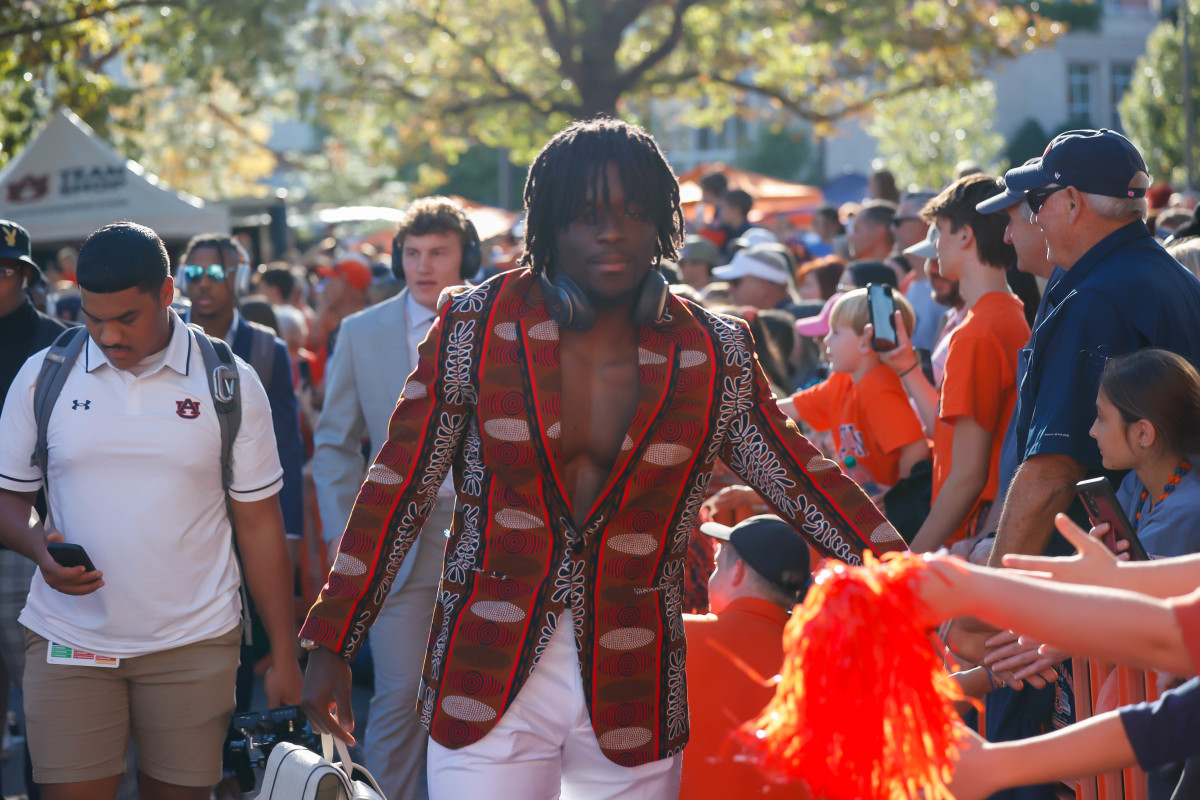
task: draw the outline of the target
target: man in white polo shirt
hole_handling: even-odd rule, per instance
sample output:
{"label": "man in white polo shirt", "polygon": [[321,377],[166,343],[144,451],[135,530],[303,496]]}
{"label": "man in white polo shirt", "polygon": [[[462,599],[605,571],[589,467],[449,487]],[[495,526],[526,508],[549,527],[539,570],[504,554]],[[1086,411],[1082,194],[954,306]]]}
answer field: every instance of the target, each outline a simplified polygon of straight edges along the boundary
{"label": "man in white polo shirt", "polygon": [[[77,271],[88,337],[49,416],[47,490],[52,530],[29,523],[31,500],[44,480],[30,461],[36,439],[33,391],[47,351],[31,356],[12,383],[0,422],[0,541],[39,565],[20,621],[28,628],[24,693],[34,777],[48,800],[115,797],[130,736],[137,742],[142,800],[203,800],[221,776],[221,748],[233,706],[240,631],[239,577],[222,481],[220,428],[196,336],[170,308],[173,292],[166,249],[153,230],[131,223],[116,223],[93,233],[80,252]],[[282,481],[267,398],[252,370],[238,360],[242,422],[232,448],[231,506],[247,581],[272,645],[273,665],[264,681],[270,705],[299,701],[301,677],[295,655],[289,566],[278,494]],[[83,545],[97,570],[60,566],[50,556],[46,542],[66,541]]]}

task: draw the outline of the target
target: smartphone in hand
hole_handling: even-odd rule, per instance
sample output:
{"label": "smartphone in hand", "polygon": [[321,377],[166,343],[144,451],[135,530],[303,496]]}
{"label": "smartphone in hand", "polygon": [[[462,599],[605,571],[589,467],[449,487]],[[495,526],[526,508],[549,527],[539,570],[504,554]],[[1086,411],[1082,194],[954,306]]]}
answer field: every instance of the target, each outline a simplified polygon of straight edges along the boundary
{"label": "smartphone in hand", "polygon": [[873,326],[872,348],[877,352],[884,352],[892,350],[897,346],[898,342],[894,319],[896,307],[891,287],[883,284],[868,284],[867,291],[870,321]]}
{"label": "smartphone in hand", "polygon": [[1107,478],[1099,477],[1077,483],[1077,493],[1094,528],[1101,523],[1108,523],[1109,531],[1104,538],[1105,543],[1115,554],[1118,540],[1125,540],[1129,542],[1129,552],[1131,560],[1149,560],[1149,556],[1124,511],[1120,506]]}
{"label": "smartphone in hand", "polygon": [[47,548],[52,558],[60,565],[65,567],[84,566],[87,572],[95,571],[96,568],[84,548],[80,544],[59,542],[48,542]]}

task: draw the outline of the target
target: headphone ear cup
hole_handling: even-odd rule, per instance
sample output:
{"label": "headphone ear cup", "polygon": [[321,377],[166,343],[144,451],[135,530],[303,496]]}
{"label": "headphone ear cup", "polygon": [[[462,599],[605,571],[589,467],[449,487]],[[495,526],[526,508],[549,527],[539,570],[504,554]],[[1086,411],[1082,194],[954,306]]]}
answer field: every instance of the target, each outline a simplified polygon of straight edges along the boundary
{"label": "headphone ear cup", "polygon": [[482,262],[482,244],[475,225],[464,215],[463,237],[464,237],[460,267],[461,277],[464,281],[478,273]]}
{"label": "headphone ear cup", "polygon": [[394,277],[403,282],[404,280],[401,249],[398,243],[394,241],[390,255],[391,263],[391,269]]}
{"label": "headphone ear cup", "polygon": [[562,328],[575,331],[586,331],[595,324],[595,311],[587,300],[586,296],[576,282],[566,275],[557,275],[552,282],[541,273],[539,281],[545,301],[547,313]]}
{"label": "headphone ear cup", "polygon": [[640,284],[633,312],[633,323],[639,326],[657,323],[662,317],[666,307],[669,293],[669,285],[666,279],[657,268],[651,268]]}
{"label": "headphone ear cup", "polygon": [[254,270],[248,262],[242,262],[238,264],[235,280],[235,296],[239,298],[246,296],[250,293],[251,283],[251,278]]}

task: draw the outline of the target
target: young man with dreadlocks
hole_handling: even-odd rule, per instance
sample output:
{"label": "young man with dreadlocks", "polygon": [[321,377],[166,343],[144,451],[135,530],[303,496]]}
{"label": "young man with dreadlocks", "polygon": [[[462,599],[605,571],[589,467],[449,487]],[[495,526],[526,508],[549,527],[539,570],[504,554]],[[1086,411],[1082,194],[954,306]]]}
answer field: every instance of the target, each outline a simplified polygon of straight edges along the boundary
{"label": "young man with dreadlocks", "polygon": [[684,228],[677,181],[654,140],[640,128],[609,118],[571,124],[544,147],[531,168],[525,191],[527,218],[524,266],[471,288],[450,289],[392,417],[388,436],[360,490],[326,586],[301,631],[310,655],[303,707],[314,725],[350,741],[353,727],[348,660],[357,650],[451,468],[458,495],[417,706],[431,737],[428,772],[431,798],[675,798],[688,729],[681,585],[688,543],[717,458],[728,464],[810,543],[825,554],[856,564],[864,552],[904,548],[899,536],[855,485],[811,446],[776,408],[744,322],[710,313],[669,293],[657,267],[675,256]]}

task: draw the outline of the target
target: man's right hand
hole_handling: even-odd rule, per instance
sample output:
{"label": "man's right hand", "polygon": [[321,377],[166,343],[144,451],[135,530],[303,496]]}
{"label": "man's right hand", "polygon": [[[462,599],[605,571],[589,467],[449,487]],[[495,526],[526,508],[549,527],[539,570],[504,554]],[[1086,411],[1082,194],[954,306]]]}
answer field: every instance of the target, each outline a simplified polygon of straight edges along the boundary
{"label": "man's right hand", "polygon": [[320,646],[310,652],[304,679],[301,708],[315,730],[327,733],[352,745],[356,742],[352,734],[354,726],[353,710],[351,704],[351,672],[349,664],[337,653]]}
{"label": "man's right hand", "polygon": [[[52,588],[67,595],[80,596],[94,592],[103,586],[102,574],[99,570],[89,571],[82,565],[68,567],[58,564],[44,546],[36,561],[46,583]],[[64,542],[64,535],[58,531],[51,531],[46,537],[46,542]]]}

